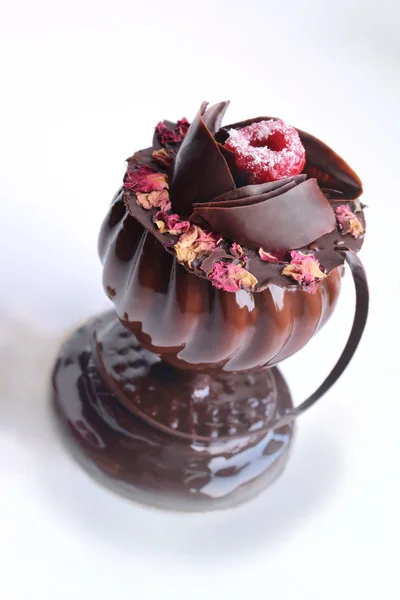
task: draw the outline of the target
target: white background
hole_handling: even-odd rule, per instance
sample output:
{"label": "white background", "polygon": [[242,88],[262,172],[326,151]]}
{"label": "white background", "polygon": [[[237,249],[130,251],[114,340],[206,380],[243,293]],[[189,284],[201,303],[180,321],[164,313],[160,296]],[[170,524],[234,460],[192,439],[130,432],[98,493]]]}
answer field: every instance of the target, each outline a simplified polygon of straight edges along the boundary
{"label": "white background", "polygon": [[[399,192],[400,20],[397,0],[222,1],[91,1],[1,0],[0,31],[0,289],[0,598],[6,600],[201,598],[319,599],[393,597],[398,586],[400,414],[398,382],[399,360]],[[370,322],[362,344],[348,371],[318,406],[301,419],[293,455],[283,478],[259,499],[239,509],[207,515],[171,514],[140,508],[100,488],[69,459],[50,425],[47,404],[47,376],[61,335],[81,319],[109,305],[101,288],[101,270],[96,252],[97,232],[107,206],[123,175],[125,158],[150,142],[153,127],[161,118],[193,117],[201,100],[217,101],[231,98],[228,122],[268,113],[279,116],[325,140],[347,159],[365,182],[364,202],[368,205],[368,239],[361,254],[369,275],[372,297]],[[298,402],[320,382],[341,349],[353,309],[352,285],[346,276],[339,308],[325,330],[283,368]]]}

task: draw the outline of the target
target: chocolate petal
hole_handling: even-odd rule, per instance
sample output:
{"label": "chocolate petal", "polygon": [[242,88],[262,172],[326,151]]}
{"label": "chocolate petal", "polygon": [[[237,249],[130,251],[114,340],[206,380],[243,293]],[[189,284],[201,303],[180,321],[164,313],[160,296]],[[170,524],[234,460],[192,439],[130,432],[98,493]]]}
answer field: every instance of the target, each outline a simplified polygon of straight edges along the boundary
{"label": "chocolate petal", "polygon": [[279,180],[265,183],[247,186],[233,190],[214,199],[212,202],[206,203],[207,206],[238,206],[256,203],[260,201],[280,194],[298,185],[307,179],[307,175],[298,175]]}
{"label": "chocolate petal", "polygon": [[229,207],[221,206],[217,207],[201,206],[196,206],[193,215],[201,217],[207,221],[213,230],[226,237],[244,246],[255,249],[262,247],[267,250],[285,250],[299,248],[308,244],[336,228],[336,219],[332,208],[320,189],[315,179],[310,179],[279,195],[251,205]]}
{"label": "chocolate petal", "polygon": [[219,149],[221,153],[224,157],[228,165],[234,180],[237,187],[247,186],[253,184],[255,180],[255,174],[249,171],[245,171],[238,167],[236,160],[235,154],[225,146],[217,142]]}
{"label": "chocolate petal", "polygon": [[[315,137],[301,130],[296,128],[306,152],[306,165],[303,171],[310,177],[315,177],[322,188],[331,188],[343,193],[347,199],[354,199],[361,195],[362,191],[362,182],[358,176],[344,160],[327,145]],[[263,116],[243,121],[233,124],[225,126],[218,131],[215,136],[217,142],[223,145],[228,138],[230,129],[239,129],[263,120],[276,120],[276,117]],[[238,168],[235,163],[234,170],[234,175],[235,181],[240,176],[237,171],[241,171],[242,177],[246,174]]]}
{"label": "chocolate petal", "polygon": [[358,176],[345,161],[328,146],[317,138],[303,131],[298,129],[299,135],[306,152],[306,164],[304,172],[311,177],[316,177],[321,188],[331,188],[343,193],[347,198],[352,199],[359,197],[362,193],[362,182]]}
{"label": "chocolate petal", "polygon": [[[206,202],[220,195],[235,188],[235,184],[228,166],[212,134],[208,128],[205,121],[210,121],[211,125],[218,122],[218,109],[222,115],[225,109],[225,103],[220,103],[219,108],[211,107],[204,115],[206,103],[204,103],[190,126],[176,157],[172,179],[170,186],[170,193],[173,210],[182,216],[188,216],[192,211],[192,204]],[[206,115],[211,111],[210,118]]]}
{"label": "chocolate petal", "polygon": [[210,131],[214,135],[221,127],[222,121],[228,107],[230,103],[229,101],[225,101],[216,104],[212,106],[206,111],[207,103],[203,103],[202,106],[205,105],[203,117],[204,122]]}
{"label": "chocolate petal", "polygon": [[200,207],[221,208],[243,207],[256,204],[265,200],[278,196],[297,186],[295,182],[290,182],[276,189],[266,193],[255,196],[249,196],[246,198],[240,198],[236,200],[227,200],[220,202],[213,202],[202,204],[197,204],[193,207],[195,212],[196,207]]}

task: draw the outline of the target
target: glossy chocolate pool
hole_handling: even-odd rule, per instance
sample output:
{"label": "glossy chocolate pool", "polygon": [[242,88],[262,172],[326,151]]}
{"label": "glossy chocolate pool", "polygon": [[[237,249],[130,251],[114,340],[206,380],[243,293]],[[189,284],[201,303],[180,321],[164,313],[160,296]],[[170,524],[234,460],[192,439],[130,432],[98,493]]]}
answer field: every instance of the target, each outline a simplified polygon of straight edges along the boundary
{"label": "glossy chocolate pool", "polygon": [[239,504],[258,494],[277,477],[285,466],[293,436],[293,423],[259,435],[256,430],[271,423],[292,405],[287,387],[276,367],[245,375],[229,373],[191,372],[178,370],[142,348],[133,334],[123,327],[112,312],[84,324],[63,344],[53,375],[53,393],[57,418],[64,436],[78,459],[90,473],[117,491],[138,501],[158,507],[191,511],[218,509]]}

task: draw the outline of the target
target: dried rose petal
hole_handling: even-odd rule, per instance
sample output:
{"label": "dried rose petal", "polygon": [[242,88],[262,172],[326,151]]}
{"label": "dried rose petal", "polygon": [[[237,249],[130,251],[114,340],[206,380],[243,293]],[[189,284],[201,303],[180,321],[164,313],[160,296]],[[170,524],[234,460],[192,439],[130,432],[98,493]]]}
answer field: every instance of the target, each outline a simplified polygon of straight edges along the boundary
{"label": "dried rose petal", "polygon": [[265,251],[261,248],[259,248],[259,252],[258,250],[259,255],[262,260],[267,262],[276,263],[278,262],[278,258],[272,254]]}
{"label": "dried rose petal", "polygon": [[171,204],[168,191],[169,190],[165,189],[160,191],[153,191],[149,193],[145,193],[139,192],[136,193],[136,200],[138,205],[147,210],[154,208],[159,208],[164,211],[167,211],[171,210]]}
{"label": "dried rose petal", "polygon": [[185,233],[189,230],[190,226],[190,222],[182,220],[178,214],[168,214],[164,211],[160,211],[155,214],[154,222],[162,234],[163,233],[169,233],[175,235],[179,235]]}
{"label": "dried rose petal", "polygon": [[182,139],[184,138],[189,128],[190,124],[188,120],[184,117],[182,119],[177,122],[177,126],[176,128],[179,134],[181,135]]}
{"label": "dried rose petal", "polygon": [[244,250],[242,246],[235,242],[231,245],[230,249],[230,253],[236,258],[243,259],[241,260],[245,262],[249,260],[248,256],[244,254]]}
{"label": "dried rose petal", "polygon": [[196,225],[191,225],[187,232],[181,235],[178,241],[174,246],[178,260],[182,262],[187,262],[190,267],[194,259],[204,254],[212,251],[218,244],[221,238],[217,237],[213,232],[208,233]]}
{"label": "dried rose petal", "polygon": [[135,170],[128,170],[125,176],[124,185],[124,189],[128,191],[136,194],[137,204],[148,210],[155,207],[159,207],[163,210],[167,211],[171,209],[171,204],[168,189],[168,180],[166,175],[158,172],[146,165],[142,165]]}
{"label": "dried rose petal", "polygon": [[156,128],[156,132],[162,145],[170,143],[176,143],[181,142],[184,138],[186,134],[189,127],[189,123],[186,118],[182,118],[182,119],[178,121],[175,130],[169,129],[163,122],[159,122]]}
{"label": "dried rose petal", "polygon": [[210,231],[208,232],[200,228],[200,232],[198,240],[200,244],[202,244],[206,246],[211,246],[211,249],[214,249],[216,245],[217,245],[221,242],[223,238],[215,233]]}
{"label": "dried rose petal", "polygon": [[349,224],[349,229],[348,233],[350,233],[353,237],[357,239],[358,238],[363,234],[364,234],[364,229],[362,224],[360,220],[356,217],[352,218],[354,219],[350,219]]}
{"label": "dried rose petal", "polygon": [[152,156],[154,160],[155,160],[164,167],[170,167],[173,161],[173,157],[169,151],[168,152],[165,148],[161,148],[163,149],[156,150],[152,152]]}
{"label": "dried rose petal", "polygon": [[235,242],[231,245],[230,249],[231,253],[236,257],[238,258],[242,258],[244,253],[243,248],[243,247]]}
{"label": "dried rose petal", "polygon": [[168,189],[168,181],[166,175],[158,172],[148,166],[143,165],[135,170],[128,170],[126,173],[124,183],[124,189],[128,191],[137,192],[149,193],[153,191],[160,191],[164,189]]}
{"label": "dried rose petal", "polygon": [[320,265],[317,259],[312,255],[307,255],[303,253],[295,251],[291,251],[291,262],[282,270],[282,274],[292,278],[300,283],[303,290],[311,293],[315,293],[319,282],[327,275],[320,269]]}
{"label": "dried rose petal", "polygon": [[263,261],[273,263],[280,263],[284,264],[288,262],[287,258],[288,256],[288,252],[284,250],[274,250],[274,253],[266,252],[263,248],[259,248],[258,254]]}
{"label": "dried rose petal", "polygon": [[343,205],[336,208],[335,212],[339,227],[343,235],[349,233],[355,238],[359,238],[364,232],[363,226],[361,222],[351,210],[349,205]]}
{"label": "dried rose petal", "polygon": [[213,286],[228,292],[236,292],[243,288],[254,289],[258,281],[251,273],[241,266],[236,264],[219,261],[219,262],[214,263],[212,271],[209,276]]}

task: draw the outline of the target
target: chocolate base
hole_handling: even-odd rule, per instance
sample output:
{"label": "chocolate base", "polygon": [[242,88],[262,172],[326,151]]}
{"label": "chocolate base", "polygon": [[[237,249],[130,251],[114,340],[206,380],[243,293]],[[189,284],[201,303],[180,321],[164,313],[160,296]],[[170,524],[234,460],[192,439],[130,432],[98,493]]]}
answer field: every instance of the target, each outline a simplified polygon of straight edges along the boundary
{"label": "chocolate base", "polygon": [[257,495],[276,479],[286,465],[294,431],[293,423],[258,435],[257,430],[273,422],[292,406],[290,392],[276,367],[249,374],[180,371],[165,363],[157,356],[143,349],[133,334],[125,329],[113,312],[89,321],[74,332],[61,348],[53,374],[53,403],[60,428],[78,460],[92,475],[116,491],[137,501],[161,508],[189,511],[213,510],[237,505]]}

